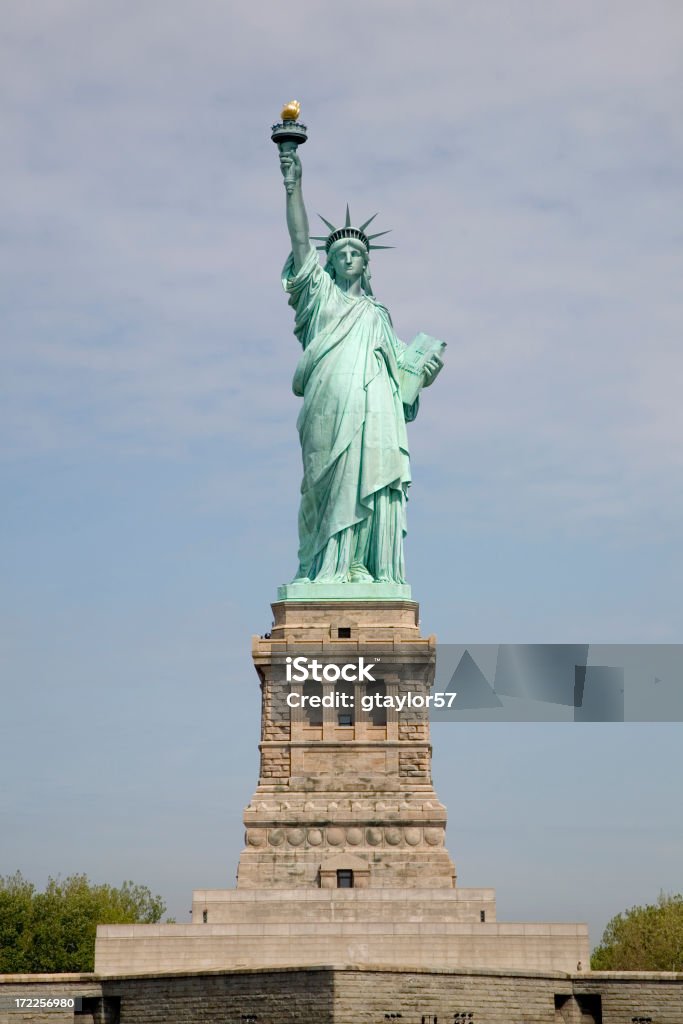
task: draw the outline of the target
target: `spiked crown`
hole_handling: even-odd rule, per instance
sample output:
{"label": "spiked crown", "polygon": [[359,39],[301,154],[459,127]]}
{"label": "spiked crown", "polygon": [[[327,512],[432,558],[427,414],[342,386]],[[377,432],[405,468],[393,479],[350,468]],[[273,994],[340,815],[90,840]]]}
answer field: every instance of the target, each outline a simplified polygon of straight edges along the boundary
{"label": "spiked crown", "polygon": [[372,244],[372,240],[388,233],[391,229],[370,235],[366,234],[365,230],[378,214],[375,214],[358,227],[352,227],[348,203],[347,205],[345,223],[342,227],[337,227],[321,215],[317,215],[330,230],[330,234],[326,236],[311,236],[312,240],[324,243],[315,247],[320,250],[324,250],[327,254],[335,242],[346,238],[359,240],[368,251],[376,249],[389,249],[394,247],[390,246]]}

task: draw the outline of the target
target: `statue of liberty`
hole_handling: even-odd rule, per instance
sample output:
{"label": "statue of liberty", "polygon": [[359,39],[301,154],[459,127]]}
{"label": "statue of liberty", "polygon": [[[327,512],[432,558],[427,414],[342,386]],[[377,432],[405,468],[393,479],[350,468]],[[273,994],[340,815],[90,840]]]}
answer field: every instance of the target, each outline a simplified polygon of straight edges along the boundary
{"label": "statue of liberty", "polygon": [[294,333],[304,349],[293,378],[293,392],[304,400],[297,422],[303,458],[303,476],[299,514],[299,568],[293,583],[405,583],[403,540],[406,530],[406,504],[411,477],[406,426],[418,413],[420,388],[431,385],[443,365],[439,354],[445,346],[423,334],[408,348],[396,336],[388,310],[374,298],[370,285],[369,256],[373,240],[386,232],[365,234],[372,218],[358,227],[352,226],[348,208],[344,226],[338,227],[321,217],[331,232],[321,240],[327,259],[323,269],[309,237],[309,224],[303,199],[301,162],[294,145],[280,145],[280,163],[286,186],[286,215],[292,250],[283,269],[282,282],[295,313]]}

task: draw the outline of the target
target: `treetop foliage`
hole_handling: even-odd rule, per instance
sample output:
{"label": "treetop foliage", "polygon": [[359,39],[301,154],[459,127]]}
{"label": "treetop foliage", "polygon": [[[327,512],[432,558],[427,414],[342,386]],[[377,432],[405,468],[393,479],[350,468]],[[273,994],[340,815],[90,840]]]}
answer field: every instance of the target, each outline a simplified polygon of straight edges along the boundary
{"label": "treetop foliage", "polygon": [[661,893],[656,904],[634,907],[613,917],[607,925],[600,944],[594,951],[591,958],[591,969],[597,970],[683,971],[683,895],[667,895]]}
{"label": "treetop foliage", "polygon": [[0,876],[0,973],[32,973],[89,972],[93,970],[96,928],[98,924],[119,923],[156,923],[165,911],[165,904],[161,897],[153,895],[148,887],[126,881],[118,888],[105,884],[98,885],[90,882],[85,874],[76,874],[63,879],[50,877],[44,892],[37,892],[34,885],[17,872],[9,876]]}

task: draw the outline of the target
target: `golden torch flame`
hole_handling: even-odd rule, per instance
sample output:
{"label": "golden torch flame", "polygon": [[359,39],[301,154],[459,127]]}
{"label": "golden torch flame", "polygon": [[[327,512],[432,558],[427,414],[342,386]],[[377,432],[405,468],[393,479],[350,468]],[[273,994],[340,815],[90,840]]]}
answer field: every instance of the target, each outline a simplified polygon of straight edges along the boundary
{"label": "golden torch flame", "polygon": [[299,101],[293,100],[284,106],[281,113],[281,117],[283,121],[296,121],[299,116],[301,107]]}

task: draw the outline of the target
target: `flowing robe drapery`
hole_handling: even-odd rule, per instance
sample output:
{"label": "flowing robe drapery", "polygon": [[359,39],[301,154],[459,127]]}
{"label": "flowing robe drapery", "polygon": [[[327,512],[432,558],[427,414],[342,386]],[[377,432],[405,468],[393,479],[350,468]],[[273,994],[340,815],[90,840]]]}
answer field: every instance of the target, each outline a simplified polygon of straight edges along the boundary
{"label": "flowing robe drapery", "polygon": [[293,392],[304,399],[297,423],[304,463],[299,516],[299,579],[346,580],[352,563],[363,562],[373,578],[404,583],[402,538],[405,533],[405,505],[411,474],[405,421],[415,417],[419,400],[409,407],[402,403],[398,369],[404,346],[395,335],[387,309],[368,296],[353,297],[342,291],[320,264],[314,248],[297,274],[290,253],[281,280],[296,314],[294,332],[304,349],[293,379]]}

